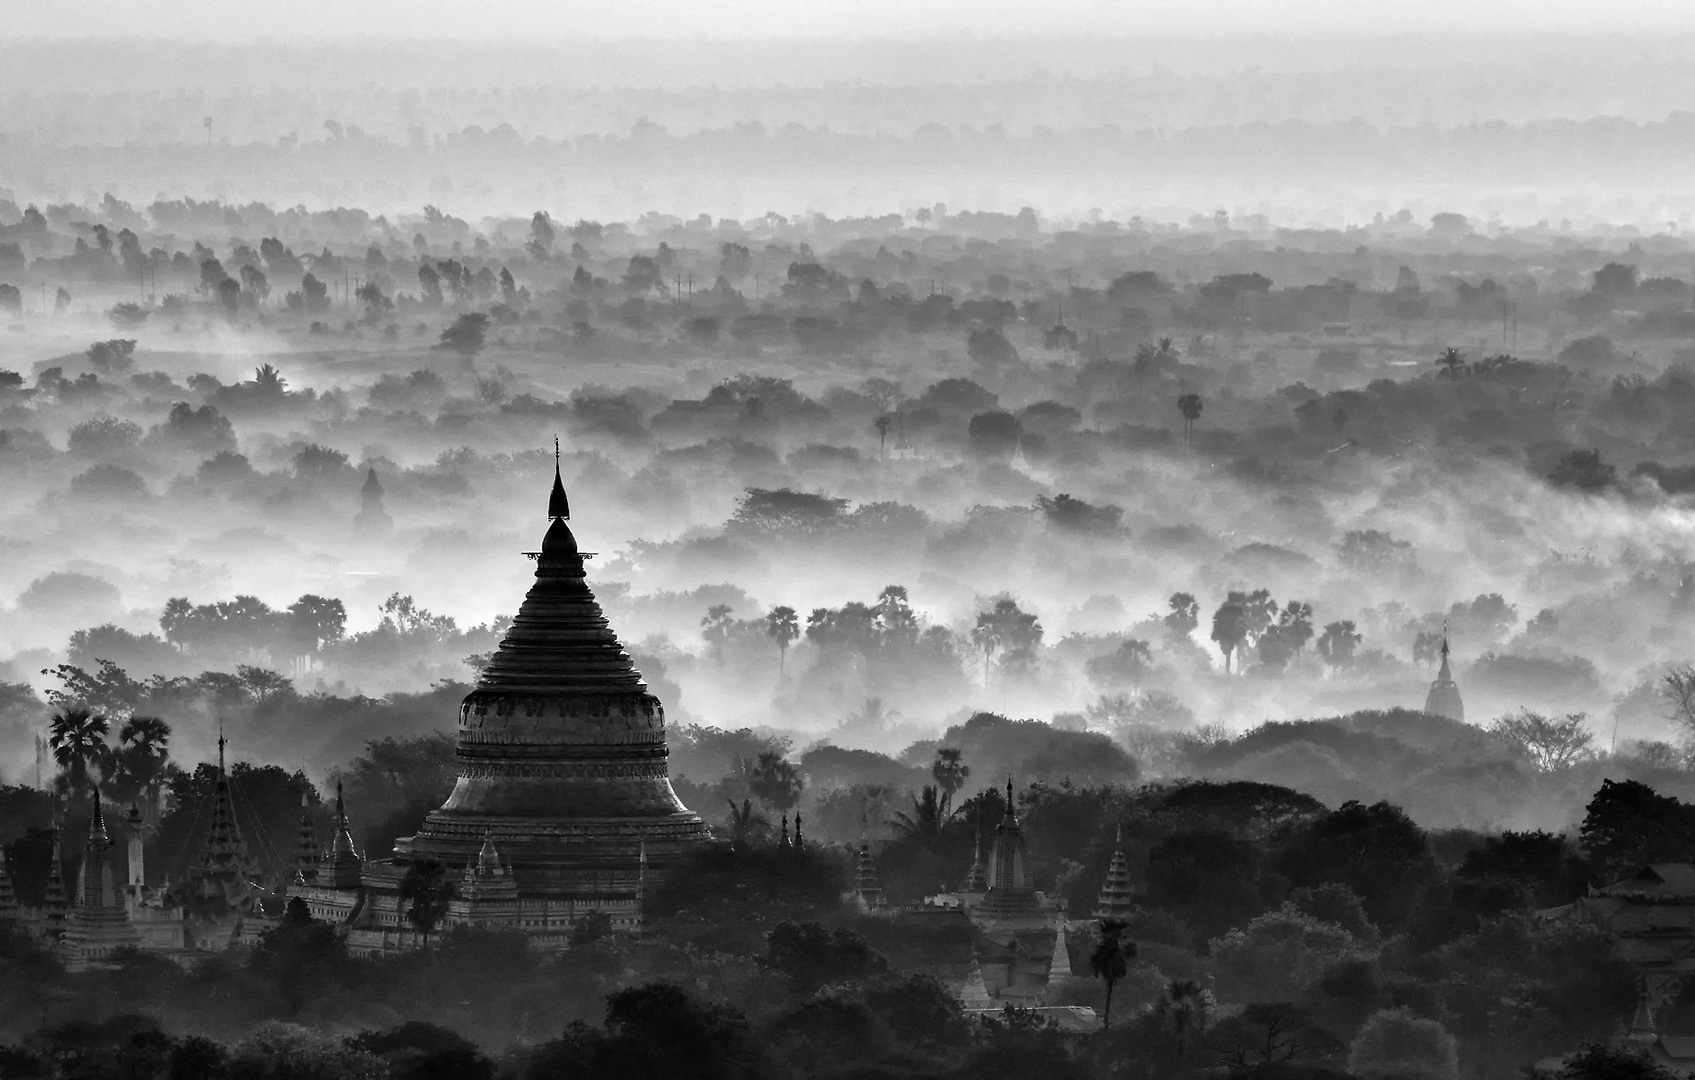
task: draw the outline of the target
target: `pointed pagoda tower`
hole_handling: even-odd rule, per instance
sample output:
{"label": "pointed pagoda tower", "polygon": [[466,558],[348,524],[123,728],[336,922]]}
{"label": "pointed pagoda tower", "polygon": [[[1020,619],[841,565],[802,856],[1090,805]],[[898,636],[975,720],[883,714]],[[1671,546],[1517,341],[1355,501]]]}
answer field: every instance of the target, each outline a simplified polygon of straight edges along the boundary
{"label": "pointed pagoda tower", "polygon": [[384,492],[374,467],[370,467],[365,481],[361,489],[361,508],[354,520],[354,532],[358,539],[379,539],[388,535],[393,529],[393,521],[384,508]]}
{"label": "pointed pagoda tower", "polygon": [[1094,916],[1100,919],[1127,919],[1133,912],[1135,907],[1133,889],[1126,856],[1122,846],[1122,826],[1119,826],[1114,850],[1107,873],[1097,900]]}
{"label": "pointed pagoda tower", "polygon": [[1055,994],[1073,975],[1067,940],[1067,928],[1064,919],[1058,921],[1054,945],[1050,960],[1044,995],[1050,1003]]}
{"label": "pointed pagoda tower", "polygon": [[65,933],[58,947],[60,955],[73,970],[105,959],[120,947],[140,947],[141,939],[130,921],[123,891],[123,877],[117,864],[114,845],[104,822],[99,791],[95,787],[88,835],[78,877],[75,905],[70,910]]}
{"label": "pointed pagoda tower", "polygon": [[1016,818],[1011,777],[1007,781],[1005,814],[997,828],[988,871],[988,891],[972,913],[974,919],[994,922],[1044,924],[1047,919],[1033,886],[1026,847],[1020,826]]}
{"label": "pointed pagoda tower", "polygon": [[981,832],[974,839],[973,862],[963,887],[962,891],[969,894],[979,894],[986,893],[988,886],[988,879],[987,868],[982,857],[981,846]]}
{"label": "pointed pagoda tower", "polygon": [[303,791],[301,802],[301,819],[298,827],[294,853],[293,882],[299,885],[311,885],[317,881],[319,856],[315,825],[312,818],[309,794]]}
{"label": "pointed pagoda tower", "polygon": [[699,816],[682,805],[671,786],[663,709],[633,666],[586,583],[585,559],[568,523],[570,511],[559,470],[556,443],[556,470],[548,505],[549,525],[536,559],[536,577],[509,630],[460,709],[456,748],[458,780],[444,806],[429,814],[417,834],[396,841],[394,862],[381,873],[385,879],[412,860],[428,858],[460,869],[474,862],[486,838],[492,839],[508,863],[537,933],[560,932],[585,911],[633,912],[643,846],[655,873],[677,864],[710,837]]}
{"label": "pointed pagoda tower", "polygon": [[1423,711],[1459,722],[1464,722],[1464,706],[1458,687],[1452,676],[1450,665],[1450,652],[1446,624],[1440,651],[1441,662],[1438,676],[1429,689]]}
{"label": "pointed pagoda tower", "polygon": [[44,901],[44,919],[46,930],[55,936],[62,934],[68,918],[69,900],[63,870],[63,860],[60,824],[55,814],[52,832],[52,853]]}
{"label": "pointed pagoda tower", "polygon": [[256,882],[260,874],[244,841],[234,810],[232,791],[225,761],[226,740],[220,731],[218,767],[214,788],[210,824],[201,849],[198,864],[192,871],[192,902],[202,907],[250,910],[257,897]]}
{"label": "pointed pagoda tower", "polygon": [[319,860],[314,883],[331,890],[357,890],[360,886],[364,861],[357,852],[350,830],[344,801],[342,784],[338,779],[336,789],[334,832],[330,846],[324,850]]}

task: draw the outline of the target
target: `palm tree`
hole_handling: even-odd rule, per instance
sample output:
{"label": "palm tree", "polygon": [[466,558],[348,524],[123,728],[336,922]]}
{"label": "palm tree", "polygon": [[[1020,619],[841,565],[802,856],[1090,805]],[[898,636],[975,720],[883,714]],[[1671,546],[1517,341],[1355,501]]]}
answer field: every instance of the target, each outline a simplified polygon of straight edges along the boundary
{"label": "palm tree", "polygon": [[1109,1027],[1112,997],[1115,986],[1128,974],[1128,961],[1135,957],[1137,952],[1134,942],[1125,942],[1122,936],[1129,924],[1121,920],[1107,918],[1100,921],[1099,935],[1090,957],[1090,964],[1093,974],[1105,984],[1106,994],[1102,1029]]}
{"label": "palm tree", "polygon": [[1180,1054],[1186,1053],[1190,1033],[1204,1033],[1209,1023],[1214,1005],[1213,995],[1198,982],[1191,980],[1170,980],[1156,1006],[1156,1011],[1169,1031],[1177,1037]]}
{"label": "palm tree", "polygon": [[282,376],[281,372],[270,364],[267,363],[255,369],[255,376],[254,383],[259,391],[267,395],[282,395],[286,389],[286,379]]}
{"label": "palm tree", "polygon": [[1177,406],[1184,419],[1186,440],[1192,444],[1192,432],[1194,424],[1202,415],[1203,403],[1199,394],[1191,392],[1181,395],[1177,400]]}
{"label": "palm tree", "polygon": [[882,731],[892,721],[901,717],[901,713],[886,706],[881,697],[867,697],[859,711],[849,714],[842,726],[870,731]]}
{"label": "palm tree", "polygon": [[777,606],[766,616],[766,634],[778,642],[779,654],[779,675],[781,680],[784,673],[784,663],[787,647],[800,636],[797,612],[791,606]]}
{"label": "palm tree", "polygon": [[775,751],[767,751],[759,754],[758,759],[750,771],[749,785],[754,795],[776,810],[786,812],[798,804],[804,781],[797,768]]}
{"label": "palm tree", "polygon": [[945,797],[940,796],[936,785],[924,785],[920,796],[913,798],[913,811],[911,815],[895,812],[895,829],[904,837],[916,840],[925,848],[932,847],[952,814],[946,803]]}
{"label": "palm tree", "polygon": [[82,705],[61,710],[51,718],[49,741],[55,761],[66,773],[71,787],[82,789],[88,787],[90,766],[99,767],[107,762],[110,752],[105,740],[110,730],[110,720]]}
{"label": "palm tree", "polygon": [[876,417],[875,426],[879,433],[879,457],[880,461],[885,459],[886,438],[893,418],[890,414],[885,413]]}
{"label": "palm tree", "polygon": [[732,848],[737,851],[745,850],[755,838],[764,834],[769,828],[769,821],[758,812],[750,799],[743,799],[739,807],[734,800],[728,800],[729,812],[726,823],[730,831]]}
{"label": "palm tree", "polygon": [[1464,371],[1466,366],[1462,352],[1454,347],[1447,347],[1438,356],[1437,363],[1441,369],[1437,376],[1456,380]]}
{"label": "palm tree", "polygon": [[169,723],[158,717],[136,716],[124,721],[119,730],[120,749],[116,755],[116,766],[121,778],[121,787],[154,798],[169,766],[168,746],[172,731]]}
{"label": "palm tree", "polygon": [[446,912],[453,893],[453,882],[445,865],[433,859],[419,859],[409,866],[398,887],[398,898],[405,907],[406,918],[422,933],[426,950],[429,944],[429,936]]}
{"label": "palm tree", "polygon": [[962,760],[962,750],[955,748],[938,748],[931,769],[931,774],[943,792],[943,806],[951,806],[953,796],[961,788],[972,771]]}

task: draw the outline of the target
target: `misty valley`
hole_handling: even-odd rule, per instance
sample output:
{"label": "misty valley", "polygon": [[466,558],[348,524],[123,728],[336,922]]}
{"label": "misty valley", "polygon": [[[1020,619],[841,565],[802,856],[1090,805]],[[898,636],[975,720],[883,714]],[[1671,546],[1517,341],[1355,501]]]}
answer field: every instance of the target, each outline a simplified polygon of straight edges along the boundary
{"label": "misty valley", "polygon": [[1695,246],[1674,227],[1506,225],[1456,213],[1389,212],[1348,228],[1295,227],[1222,211],[1179,222],[910,205],[875,216],[474,215],[176,198],[37,201],[0,189],[0,1077],[811,1077],[1650,1078],[1695,1068],[1695,649]]}

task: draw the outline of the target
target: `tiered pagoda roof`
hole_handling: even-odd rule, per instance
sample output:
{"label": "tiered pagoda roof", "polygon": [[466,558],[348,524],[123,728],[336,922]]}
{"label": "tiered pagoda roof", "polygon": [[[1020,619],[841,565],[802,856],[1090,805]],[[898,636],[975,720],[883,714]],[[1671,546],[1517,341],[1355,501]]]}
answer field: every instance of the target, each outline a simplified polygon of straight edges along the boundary
{"label": "tiered pagoda roof", "polygon": [[1135,907],[1133,889],[1126,856],[1122,846],[1122,831],[1120,827],[1106,877],[1098,897],[1094,915],[1098,918],[1124,919],[1131,915]]}
{"label": "tiered pagoda roof", "polygon": [[557,464],[547,512],[551,520],[536,558],[535,580],[504,639],[461,706],[456,747],[458,780],[447,802],[429,815],[416,835],[396,841],[396,859],[432,858],[459,868],[474,862],[486,837],[498,844],[525,896],[585,901],[635,895],[641,847],[660,866],[677,861],[708,838],[707,827],[677,799],[670,782],[663,711],[610,627],[586,581],[585,558],[567,521],[569,507]]}
{"label": "tiered pagoda roof", "polygon": [[862,838],[856,866],[854,897],[862,906],[873,908],[882,906],[884,902],[883,893],[868,842]]}
{"label": "tiered pagoda roof", "polygon": [[255,884],[259,871],[245,843],[236,818],[229,776],[225,764],[226,741],[220,732],[218,768],[214,789],[210,823],[194,876],[196,880],[195,897],[203,902],[222,903],[234,908],[250,908],[258,893]]}

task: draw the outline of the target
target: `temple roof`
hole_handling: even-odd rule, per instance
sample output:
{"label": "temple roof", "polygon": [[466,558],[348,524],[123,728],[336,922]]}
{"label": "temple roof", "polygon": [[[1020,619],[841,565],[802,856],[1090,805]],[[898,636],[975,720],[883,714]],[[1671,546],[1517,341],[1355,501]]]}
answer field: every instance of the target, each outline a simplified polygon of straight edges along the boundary
{"label": "temple roof", "polygon": [[550,523],[536,559],[536,577],[506,635],[480,675],[473,697],[523,695],[550,697],[582,694],[647,696],[647,687],[609,625],[586,580],[585,559],[567,522],[567,503],[557,467],[549,503]]}

